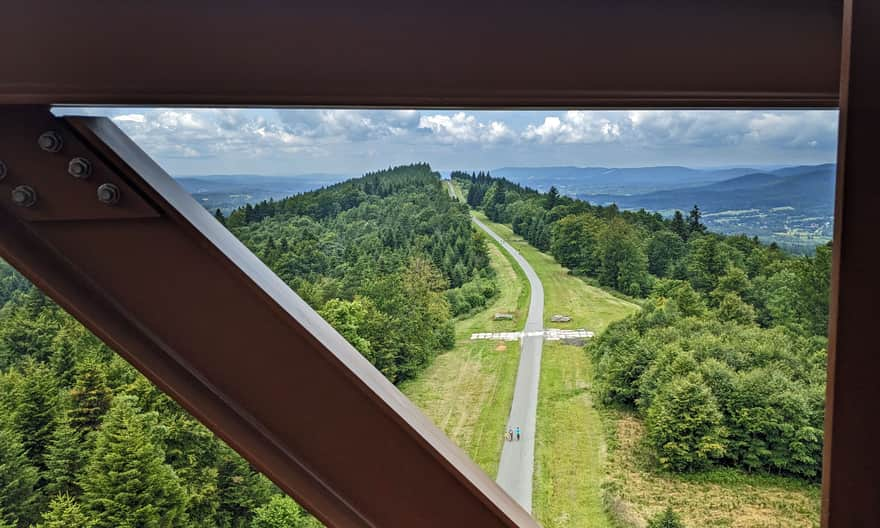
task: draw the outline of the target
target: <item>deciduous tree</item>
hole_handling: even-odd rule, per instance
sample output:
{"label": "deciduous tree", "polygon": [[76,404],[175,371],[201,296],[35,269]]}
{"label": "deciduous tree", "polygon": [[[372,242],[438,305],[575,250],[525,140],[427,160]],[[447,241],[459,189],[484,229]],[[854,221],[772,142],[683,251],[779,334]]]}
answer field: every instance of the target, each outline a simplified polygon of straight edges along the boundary
{"label": "deciduous tree", "polygon": [[704,468],[713,460],[721,457],[724,453],[722,418],[713,395],[708,388],[699,373],[693,372],[686,377],[674,380],[662,387],[648,410],[646,422],[647,431],[646,438],[655,450],[660,464],[665,468],[680,471],[690,471]]}

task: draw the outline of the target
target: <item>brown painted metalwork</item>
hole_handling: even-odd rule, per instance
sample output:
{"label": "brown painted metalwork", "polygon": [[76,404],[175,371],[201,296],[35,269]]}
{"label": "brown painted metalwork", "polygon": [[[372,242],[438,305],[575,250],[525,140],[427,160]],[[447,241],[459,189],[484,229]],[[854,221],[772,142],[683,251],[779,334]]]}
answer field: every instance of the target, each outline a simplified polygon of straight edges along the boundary
{"label": "brown painted metalwork", "polygon": [[822,522],[825,527],[880,526],[880,457],[877,450],[880,445],[880,357],[877,340],[880,286],[877,208],[880,201],[880,183],[876,153],[877,125],[880,120],[880,71],[877,66],[880,62],[880,6],[868,0],[848,0],[846,4],[842,63],[840,120],[834,258],[829,336],[829,366],[826,411]]}
{"label": "brown painted metalwork", "polygon": [[148,3],[90,0],[4,3],[0,39],[0,103],[210,105],[529,106],[688,106],[836,106],[839,74],[841,0],[503,0],[376,0],[368,2],[345,0],[298,1],[280,0],[153,0]]}
{"label": "brown painted metalwork", "polygon": [[[13,108],[0,110],[0,143],[8,174],[0,184],[0,254],[176,400],[327,524],[334,526],[537,526],[535,522],[365,359],[106,118],[53,118],[45,108]],[[30,209],[13,204],[8,197],[11,189],[24,183],[35,188],[39,199]],[[94,175],[81,181],[66,173],[69,159],[80,156],[93,162]],[[36,139],[43,130],[56,130],[65,142],[59,153],[41,151]],[[110,181],[120,186],[121,201],[115,205],[102,204],[96,197],[97,186]]]}
{"label": "brown painted metalwork", "polygon": [[[344,106],[657,107],[835,106],[842,97],[832,298],[822,526],[880,526],[880,460],[874,451],[880,443],[876,300],[880,294],[874,209],[880,198],[872,138],[878,118],[878,7],[868,0],[840,0],[763,1],[501,2],[455,0],[438,4],[384,0],[367,5],[338,2],[219,2],[158,0],[146,8],[126,3],[45,1],[3,7],[4,31],[0,33],[0,104],[337,105]],[[0,253],[155,382],[322,519],[335,526],[535,526],[530,519],[375,370],[110,124],[100,120],[54,121],[43,107],[15,107],[0,111],[0,158],[9,168],[0,186]],[[60,155],[38,150],[35,133],[51,125],[68,142]],[[91,179],[74,181],[64,166],[72,155],[89,157],[95,168]],[[12,204],[9,194],[13,185],[32,185],[39,201],[29,209]],[[117,185],[123,198],[116,207],[97,202],[96,186],[105,181]]]}

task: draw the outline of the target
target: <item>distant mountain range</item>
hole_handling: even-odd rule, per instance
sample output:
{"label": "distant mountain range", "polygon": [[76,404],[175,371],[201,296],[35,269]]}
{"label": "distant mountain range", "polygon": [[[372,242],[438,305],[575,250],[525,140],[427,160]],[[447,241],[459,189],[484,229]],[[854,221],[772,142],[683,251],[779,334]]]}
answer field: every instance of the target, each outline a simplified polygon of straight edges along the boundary
{"label": "distant mountain range", "polygon": [[254,203],[270,199],[278,199],[312,190],[350,178],[350,175],[322,173],[311,173],[293,176],[267,176],[242,174],[230,175],[207,175],[174,177],[176,181],[202,205],[212,211],[219,208],[225,214],[248,203]]}
{"label": "distant mountain range", "polygon": [[677,209],[686,212],[697,204],[703,212],[705,223],[713,230],[730,234],[744,233],[779,243],[795,251],[808,251],[816,245],[830,240],[832,230],[835,178],[835,164],[795,166],[764,170],[745,167],[715,170],[705,170],[671,166],[617,169],[597,167],[548,167],[495,169],[490,174],[545,191],[554,184],[560,192],[602,205],[614,204],[623,209],[644,209],[669,214]]}
{"label": "distant mountain range", "polygon": [[835,167],[832,163],[827,165],[791,167],[767,172],[755,172],[704,185],[682,185],[678,188],[639,194],[616,195],[608,194],[579,194],[580,197],[594,203],[604,204],[615,203],[620,207],[628,209],[643,208],[652,210],[689,209],[696,203],[706,212],[749,209],[770,209],[784,207],[793,207],[803,212],[829,216],[833,214],[835,175]]}
{"label": "distant mountain range", "polygon": [[757,172],[754,168],[733,168],[704,170],[678,166],[664,166],[632,168],[586,167],[560,166],[556,167],[506,167],[489,171],[493,176],[500,177],[546,192],[550,186],[555,186],[561,193],[570,195],[591,194],[624,194],[645,193],[659,190],[713,183]]}
{"label": "distant mountain range", "polygon": [[[779,243],[792,250],[809,252],[818,244],[831,240],[832,229],[835,168],[833,164],[766,169],[743,167],[719,169],[697,169],[675,166],[631,168],[585,167],[507,167],[490,171],[492,175],[544,191],[555,185],[561,193],[604,205],[614,203],[623,209],[645,209],[669,215],[677,209],[687,212],[697,203],[704,214],[704,221],[711,230],[730,234],[743,233]],[[314,173],[293,176],[229,175],[180,176],[175,179],[208,210],[221,209],[225,214],[248,203],[281,198],[319,188],[355,176],[341,174]]]}

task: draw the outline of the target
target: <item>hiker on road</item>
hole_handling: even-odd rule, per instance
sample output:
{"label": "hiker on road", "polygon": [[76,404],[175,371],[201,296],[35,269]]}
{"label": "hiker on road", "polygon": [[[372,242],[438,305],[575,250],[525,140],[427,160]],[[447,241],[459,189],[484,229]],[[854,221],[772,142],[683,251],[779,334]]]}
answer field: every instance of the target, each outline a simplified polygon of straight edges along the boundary
{"label": "hiker on road", "polygon": [[521,431],[519,426],[517,426],[516,429],[516,439],[518,442],[521,438]]}

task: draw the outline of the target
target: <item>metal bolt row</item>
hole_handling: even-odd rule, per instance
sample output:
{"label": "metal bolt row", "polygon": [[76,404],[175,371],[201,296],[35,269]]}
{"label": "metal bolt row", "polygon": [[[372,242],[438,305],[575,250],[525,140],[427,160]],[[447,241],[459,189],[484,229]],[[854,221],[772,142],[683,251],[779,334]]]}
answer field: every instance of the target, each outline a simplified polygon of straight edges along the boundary
{"label": "metal bolt row", "polygon": [[[12,203],[22,207],[33,207],[37,202],[38,198],[36,190],[28,185],[19,185],[12,189],[11,194]],[[62,138],[56,131],[46,131],[38,137],[38,144],[41,149],[47,152],[56,153],[62,150],[64,143]],[[71,159],[68,165],[68,173],[78,179],[88,179],[92,174],[93,170],[91,162],[87,159],[82,157],[76,157]],[[114,183],[103,183],[97,189],[97,198],[102,204],[113,205],[119,202],[121,195],[120,189]],[[6,164],[0,159],[0,181],[5,180],[8,171]]]}

